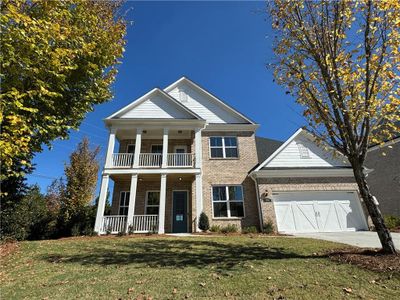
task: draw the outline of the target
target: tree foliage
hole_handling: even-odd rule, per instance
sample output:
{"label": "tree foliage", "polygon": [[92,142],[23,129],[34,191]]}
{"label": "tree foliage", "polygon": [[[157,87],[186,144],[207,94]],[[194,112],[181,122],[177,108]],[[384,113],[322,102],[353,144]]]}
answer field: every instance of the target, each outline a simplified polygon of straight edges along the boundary
{"label": "tree foliage", "polygon": [[371,143],[380,144],[399,132],[400,108],[400,101],[399,97],[400,65],[399,47],[400,43],[400,2],[393,0],[374,1],[370,0],[350,1],[345,0],[331,1],[294,1],[276,0],[270,5],[269,10],[277,37],[275,49],[277,60],[275,71],[275,77],[278,83],[288,88],[291,94],[295,96],[298,103],[304,106],[304,115],[308,121],[310,130],[322,141],[326,142],[347,157],[352,166],[360,191],[379,236],[385,251],[395,252],[394,246],[381,214],[374,202],[365,179],[363,170],[368,148]]}
{"label": "tree foliage", "polygon": [[2,180],[11,176],[20,176],[24,173],[18,165],[30,165],[33,153],[41,151],[43,143],[49,146],[55,138],[66,138],[70,129],[77,128],[87,112],[92,110],[95,104],[100,104],[112,98],[110,87],[117,72],[116,67],[122,57],[126,27],[124,20],[118,13],[121,1],[70,0],[61,1],[26,0],[3,0],[1,4],[1,15],[0,20],[2,35],[1,50],[1,108],[0,121],[2,125],[0,144],[2,166],[1,171]]}

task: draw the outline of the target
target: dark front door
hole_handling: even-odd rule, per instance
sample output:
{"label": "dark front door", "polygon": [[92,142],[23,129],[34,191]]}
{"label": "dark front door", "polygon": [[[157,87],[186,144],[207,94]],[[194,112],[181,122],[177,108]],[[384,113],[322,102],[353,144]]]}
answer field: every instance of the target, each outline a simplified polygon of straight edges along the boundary
{"label": "dark front door", "polygon": [[173,233],[186,233],[187,231],[187,201],[188,195],[186,191],[173,191]]}

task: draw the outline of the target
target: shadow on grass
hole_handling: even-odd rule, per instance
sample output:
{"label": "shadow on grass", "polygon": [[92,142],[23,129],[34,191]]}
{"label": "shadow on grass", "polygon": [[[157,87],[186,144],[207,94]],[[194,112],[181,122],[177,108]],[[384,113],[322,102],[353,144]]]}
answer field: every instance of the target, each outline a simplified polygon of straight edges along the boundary
{"label": "shadow on grass", "polygon": [[228,270],[240,265],[257,263],[257,261],[287,259],[311,259],[325,257],[325,255],[301,255],[297,253],[288,251],[283,248],[275,247],[270,247],[256,243],[250,244],[237,244],[221,243],[213,241],[207,241],[170,239],[172,240],[135,240],[131,242],[117,243],[113,249],[110,249],[110,244],[106,244],[102,245],[98,243],[94,244],[92,250],[85,250],[80,253],[70,255],[66,252],[64,255],[52,254],[41,256],[40,258],[46,261],[54,263],[77,263],[83,265],[122,265],[135,264],[137,268],[148,267],[168,267],[179,268],[190,267],[203,268],[211,265],[215,265],[217,270]]}

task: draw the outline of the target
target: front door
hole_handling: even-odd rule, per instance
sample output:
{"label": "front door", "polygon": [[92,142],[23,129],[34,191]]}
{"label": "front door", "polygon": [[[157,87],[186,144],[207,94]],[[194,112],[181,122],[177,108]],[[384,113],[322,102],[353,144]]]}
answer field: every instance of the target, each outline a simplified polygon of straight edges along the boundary
{"label": "front door", "polygon": [[188,229],[187,228],[187,208],[188,192],[186,191],[173,191],[173,225],[172,232],[175,233],[186,233]]}

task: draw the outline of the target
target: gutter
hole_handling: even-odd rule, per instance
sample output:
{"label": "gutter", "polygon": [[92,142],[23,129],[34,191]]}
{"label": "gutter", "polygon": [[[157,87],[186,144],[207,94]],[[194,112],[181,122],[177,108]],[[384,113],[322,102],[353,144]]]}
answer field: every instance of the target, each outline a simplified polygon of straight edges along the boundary
{"label": "gutter", "polygon": [[263,216],[261,206],[259,190],[258,186],[257,179],[254,175],[253,171],[249,176],[254,182],[255,183],[255,187],[257,200],[257,204],[259,215],[260,231],[264,230],[263,229]]}

